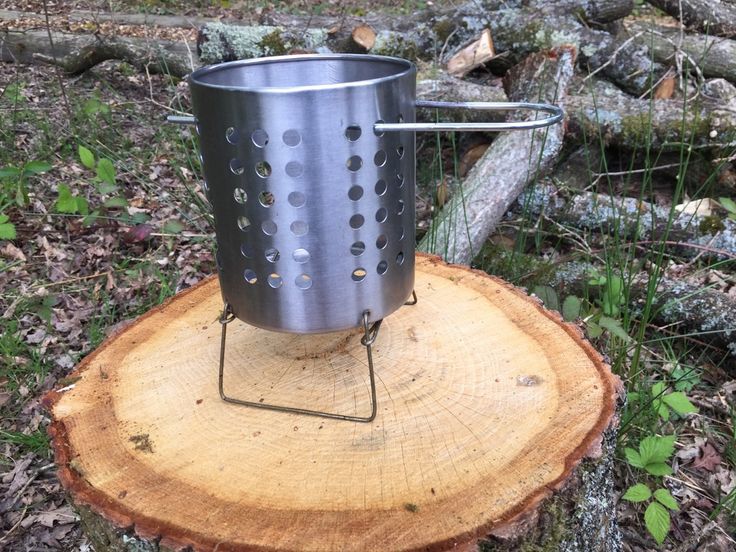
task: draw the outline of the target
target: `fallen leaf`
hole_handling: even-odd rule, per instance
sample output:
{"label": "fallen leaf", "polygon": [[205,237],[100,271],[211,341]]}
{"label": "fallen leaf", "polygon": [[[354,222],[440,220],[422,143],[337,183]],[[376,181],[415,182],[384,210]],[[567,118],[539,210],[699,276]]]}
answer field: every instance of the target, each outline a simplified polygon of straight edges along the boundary
{"label": "fallen leaf", "polygon": [[136,243],[144,241],[148,239],[153,230],[153,226],[146,224],[140,224],[130,228],[124,235],[123,240],[127,243]]}
{"label": "fallen leaf", "polygon": [[487,143],[483,143],[474,146],[465,152],[461,159],[459,167],[459,175],[464,178],[470,170],[483,155],[491,144]]}
{"label": "fallen leaf", "polygon": [[698,469],[704,469],[708,471],[714,471],[717,466],[721,464],[721,457],[717,450],[709,443],[707,443],[701,447],[699,458],[695,459],[691,465],[691,467]]}
{"label": "fallen leaf", "polygon": [[705,198],[698,200],[688,201],[675,206],[675,210],[683,214],[705,216],[711,216],[718,205],[717,202],[709,198]]}
{"label": "fallen leaf", "polygon": [[21,249],[12,244],[13,243],[7,242],[5,246],[0,249],[0,254],[4,257],[24,262],[27,260],[24,254]]}
{"label": "fallen leaf", "polygon": [[654,99],[670,99],[673,95],[675,88],[675,78],[671,75],[666,75],[662,80],[655,90],[654,95]]}

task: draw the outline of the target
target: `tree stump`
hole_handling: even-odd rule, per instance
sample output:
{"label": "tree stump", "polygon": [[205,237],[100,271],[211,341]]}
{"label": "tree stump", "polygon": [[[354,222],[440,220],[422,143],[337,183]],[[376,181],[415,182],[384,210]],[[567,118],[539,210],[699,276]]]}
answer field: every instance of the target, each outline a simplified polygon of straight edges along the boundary
{"label": "tree stump", "polygon": [[[446,264],[435,257],[418,256],[416,276],[417,305],[403,307],[385,320],[373,349],[378,388],[378,415],[373,423],[357,423],[248,408],[225,403],[219,398],[217,380],[221,300],[217,278],[210,278],[145,315],[111,338],[80,364],[71,383],[45,397],[54,419],[51,430],[59,473],[98,552],[128,550],[403,550],[491,549],[509,539],[570,550],[616,550],[618,545],[614,519],[594,519],[589,530],[574,509],[588,501],[612,503],[610,498],[581,495],[611,491],[589,476],[600,468],[600,443],[614,415],[616,379],[576,326],[564,322],[521,291],[484,273]],[[361,415],[371,410],[367,364],[359,330],[308,336],[267,332],[236,321],[228,326],[225,391],[232,396]],[[578,504],[560,513],[561,495],[575,496],[563,504]],[[581,537],[589,544],[574,546]]]}

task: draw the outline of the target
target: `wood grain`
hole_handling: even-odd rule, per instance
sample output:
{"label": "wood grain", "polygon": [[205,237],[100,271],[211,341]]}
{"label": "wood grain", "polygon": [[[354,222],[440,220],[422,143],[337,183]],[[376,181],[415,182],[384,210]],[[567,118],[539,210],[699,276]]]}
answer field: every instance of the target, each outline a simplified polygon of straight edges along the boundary
{"label": "wood grain", "polygon": [[[442,550],[469,544],[527,513],[567,479],[572,469],[596,443],[612,418],[615,395],[613,375],[575,326],[564,323],[525,294],[485,274],[420,255],[416,274],[417,306],[404,307],[385,320],[374,349],[378,383],[378,416],[370,425],[231,406],[219,400],[216,376],[220,327],[217,322],[221,301],[217,279],[211,279],[177,296],[110,339],[78,367],[76,384],[45,397],[53,415],[52,433],[61,479],[78,504],[86,505],[120,527],[133,527],[142,538],[161,538],[160,546],[201,550]],[[228,394],[360,414],[370,408],[365,354],[356,331],[310,336],[271,333],[234,321],[229,327],[226,365]]]}

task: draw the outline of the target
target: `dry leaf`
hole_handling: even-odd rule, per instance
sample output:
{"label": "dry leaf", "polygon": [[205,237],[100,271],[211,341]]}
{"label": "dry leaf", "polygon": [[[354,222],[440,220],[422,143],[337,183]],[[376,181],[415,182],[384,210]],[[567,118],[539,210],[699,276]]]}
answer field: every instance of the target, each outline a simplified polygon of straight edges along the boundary
{"label": "dry leaf", "polygon": [[688,201],[675,206],[675,210],[681,213],[690,215],[709,216],[713,214],[714,209],[718,207],[718,203],[710,198],[705,198],[698,200]]}
{"label": "dry leaf", "polygon": [[437,185],[436,190],[436,202],[439,207],[443,207],[449,197],[449,190],[446,177],[444,177],[441,182]]}
{"label": "dry leaf", "polygon": [[717,450],[709,443],[707,443],[701,447],[699,458],[695,459],[691,465],[691,467],[698,469],[704,469],[708,471],[714,471],[717,466],[721,464],[721,457]]}
{"label": "dry leaf", "polygon": [[460,177],[465,177],[469,171],[483,155],[490,145],[487,143],[476,145],[467,150],[460,161],[459,171]]}
{"label": "dry leaf", "polygon": [[662,80],[655,90],[654,95],[654,99],[670,99],[673,95],[675,88],[675,78],[671,75],[666,75]]}
{"label": "dry leaf", "polygon": [[0,254],[4,257],[24,262],[27,260],[24,254],[21,249],[12,244],[13,243],[7,242],[0,250]]}

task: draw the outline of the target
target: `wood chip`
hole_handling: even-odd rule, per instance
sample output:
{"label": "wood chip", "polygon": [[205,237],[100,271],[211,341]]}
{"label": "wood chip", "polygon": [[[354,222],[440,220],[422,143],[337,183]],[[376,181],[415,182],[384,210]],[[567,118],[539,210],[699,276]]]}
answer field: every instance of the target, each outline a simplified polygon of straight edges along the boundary
{"label": "wood chip", "polygon": [[368,25],[362,24],[355,27],[352,32],[351,35],[354,42],[362,47],[367,51],[371,50],[375,44],[376,34],[374,30]]}

